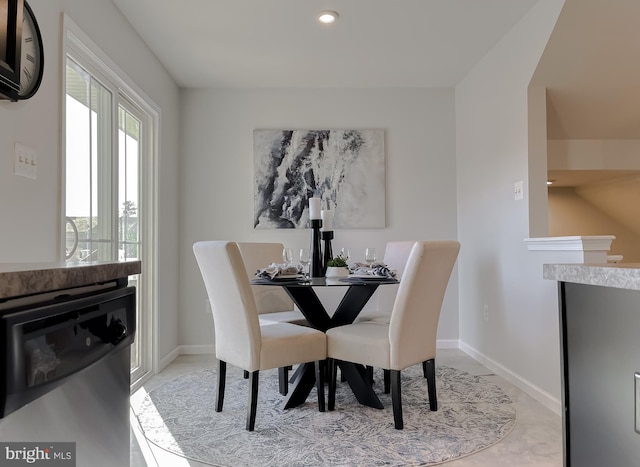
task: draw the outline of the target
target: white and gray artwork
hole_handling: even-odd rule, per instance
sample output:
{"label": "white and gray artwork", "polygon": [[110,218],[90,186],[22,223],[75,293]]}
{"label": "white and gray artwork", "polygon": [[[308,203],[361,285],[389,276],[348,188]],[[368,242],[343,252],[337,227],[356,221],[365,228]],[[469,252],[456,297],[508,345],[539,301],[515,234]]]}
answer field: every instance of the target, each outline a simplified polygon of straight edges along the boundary
{"label": "white and gray artwork", "polygon": [[254,227],[262,229],[283,228],[308,228],[308,210],[309,198],[316,196],[322,198],[322,209],[331,209],[334,214],[333,224],[334,229],[349,228],[383,228],[385,224],[385,178],[384,131],[379,129],[357,130],[299,130],[262,129],[254,131]]}

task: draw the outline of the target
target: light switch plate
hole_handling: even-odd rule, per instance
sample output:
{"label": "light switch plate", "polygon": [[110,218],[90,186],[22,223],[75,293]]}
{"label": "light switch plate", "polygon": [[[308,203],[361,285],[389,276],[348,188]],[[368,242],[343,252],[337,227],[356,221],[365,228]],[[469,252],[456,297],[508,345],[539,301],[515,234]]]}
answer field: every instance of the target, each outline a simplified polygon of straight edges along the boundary
{"label": "light switch plate", "polygon": [[37,176],[37,153],[34,149],[20,143],[16,142],[14,144],[14,174],[36,180]]}
{"label": "light switch plate", "polygon": [[523,181],[519,181],[514,183],[514,199],[517,200],[523,200]]}

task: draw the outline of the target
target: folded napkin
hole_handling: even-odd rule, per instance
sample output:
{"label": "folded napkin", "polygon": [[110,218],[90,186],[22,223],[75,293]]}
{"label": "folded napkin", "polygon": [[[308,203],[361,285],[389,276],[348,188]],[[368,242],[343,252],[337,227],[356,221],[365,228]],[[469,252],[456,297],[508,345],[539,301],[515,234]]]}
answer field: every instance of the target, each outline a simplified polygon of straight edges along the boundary
{"label": "folded napkin", "polygon": [[362,275],[369,275],[374,277],[378,277],[395,278],[398,272],[389,268],[386,264],[380,263],[375,263],[370,266],[360,263],[356,263],[355,267],[352,271],[353,274]]}
{"label": "folded napkin", "polygon": [[300,274],[303,272],[301,266],[297,265],[292,265],[272,263],[269,266],[263,269],[258,269],[255,274],[257,278],[273,279],[279,276]]}

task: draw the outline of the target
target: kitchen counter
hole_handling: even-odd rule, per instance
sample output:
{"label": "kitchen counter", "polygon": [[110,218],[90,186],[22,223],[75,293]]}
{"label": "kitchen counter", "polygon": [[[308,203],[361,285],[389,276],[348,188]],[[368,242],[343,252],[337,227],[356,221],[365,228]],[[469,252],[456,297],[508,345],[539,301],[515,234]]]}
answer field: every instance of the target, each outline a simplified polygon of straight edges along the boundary
{"label": "kitchen counter", "polygon": [[0,264],[0,385],[0,440],[15,440],[22,443],[42,445],[42,441],[55,443],[54,452],[64,454],[69,451],[73,466],[97,466],[129,465],[130,427],[130,394],[131,348],[136,332],[136,287],[129,284],[129,277],[141,272],[141,261],[115,262],[84,263],[42,263]]}
{"label": "kitchen counter", "polygon": [[608,465],[636,465],[640,454],[640,415],[635,401],[640,400],[640,341],[637,337],[640,330],[640,264],[545,264],[543,270],[544,278],[558,281],[562,366],[564,465],[568,467],[586,467]]}
{"label": "kitchen counter", "polygon": [[141,272],[141,261],[122,261],[120,262],[56,263],[0,263],[0,300],[10,298],[104,283],[118,280]]}
{"label": "kitchen counter", "polygon": [[543,275],[544,279],[580,284],[601,286],[633,290],[640,290],[640,263],[622,263],[618,264],[545,264],[543,267]]}

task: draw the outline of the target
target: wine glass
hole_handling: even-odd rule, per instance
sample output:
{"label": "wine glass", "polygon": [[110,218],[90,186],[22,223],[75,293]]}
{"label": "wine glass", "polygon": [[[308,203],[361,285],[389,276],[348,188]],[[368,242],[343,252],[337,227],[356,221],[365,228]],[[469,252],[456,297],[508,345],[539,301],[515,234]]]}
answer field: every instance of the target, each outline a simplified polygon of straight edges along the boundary
{"label": "wine glass", "polygon": [[375,262],[377,258],[376,248],[366,248],[365,253],[365,260],[367,264],[368,264],[370,268]]}
{"label": "wine glass", "polygon": [[284,248],[282,254],[283,261],[285,262],[288,267],[292,262],[293,260],[293,252],[292,248]]}
{"label": "wine glass", "polygon": [[299,254],[300,263],[304,266],[304,272],[305,278],[309,277],[308,269],[311,262],[311,258],[310,249],[308,248],[301,248]]}
{"label": "wine glass", "polygon": [[344,258],[347,261],[347,263],[350,258],[350,252],[349,248],[344,247],[340,249],[339,255]]}

